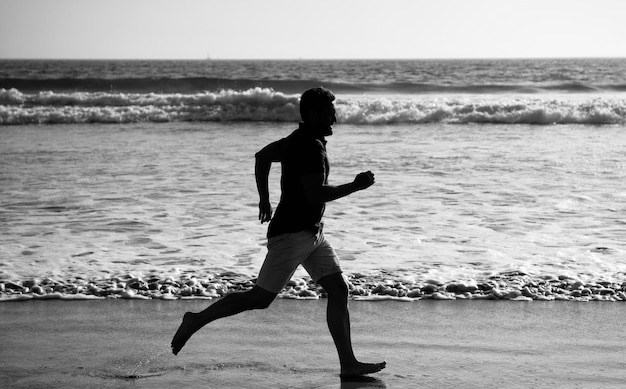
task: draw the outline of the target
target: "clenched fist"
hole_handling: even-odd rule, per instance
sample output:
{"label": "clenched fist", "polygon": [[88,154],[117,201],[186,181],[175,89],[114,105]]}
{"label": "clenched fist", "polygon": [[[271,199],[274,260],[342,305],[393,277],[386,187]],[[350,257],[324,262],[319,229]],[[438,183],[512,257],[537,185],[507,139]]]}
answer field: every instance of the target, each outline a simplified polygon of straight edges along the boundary
{"label": "clenched fist", "polygon": [[370,171],[358,173],[354,180],[354,183],[358,190],[362,190],[367,188],[373,185],[375,182],[374,174]]}

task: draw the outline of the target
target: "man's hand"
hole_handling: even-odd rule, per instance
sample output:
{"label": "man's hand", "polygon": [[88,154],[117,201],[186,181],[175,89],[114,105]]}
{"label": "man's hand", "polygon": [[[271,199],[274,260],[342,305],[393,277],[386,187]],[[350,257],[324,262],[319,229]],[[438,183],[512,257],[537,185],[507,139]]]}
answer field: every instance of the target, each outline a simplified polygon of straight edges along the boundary
{"label": "man's hand", "polygon": [[269,201],[261,201],[259,204],[259,219],[261,223],[268,222],[271,220],[272,216],[272,211],[273,213],[272,207]]}
{"label": "man's hand", "polygon": [[354,185],[359,189],[357,190],[362,190],[367,188],[373,185],[375,182],[374,174],[370,171],[366,171],[368,172],[363,172],[358,174],[355,178],[354,181]]}

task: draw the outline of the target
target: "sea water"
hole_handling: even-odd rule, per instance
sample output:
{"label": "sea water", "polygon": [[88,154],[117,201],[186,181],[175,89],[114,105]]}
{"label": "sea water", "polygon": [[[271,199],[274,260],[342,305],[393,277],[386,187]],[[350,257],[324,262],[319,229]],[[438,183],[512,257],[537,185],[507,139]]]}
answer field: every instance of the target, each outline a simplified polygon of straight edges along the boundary
{"label": "sea water", "polygon": [[[331,184],[344,184],[366,169],[376,173],[376,185],[326,206],[325,233],[337,252],[355,295],[403,297],[468,297],[477,296],[552,297],[556,288],[578,291],[578,297],[622,299],[626,278],[626,191],[623,184],[626,177],[626,85],[623,80],[626,59],[581,60],[367,61],[3,61],[0,65],[0,243],[0,273],[4,298],[83,296],[178,297],[213,297],[251,284],[266,254],[266,225],[259,224],[253,154],[268,143],[287,135],[297,127],[299,93],[309,87],[324,85],[335,91],[338,122],[328,140]],[[270,176],[272,204],[278,203],[280,167],[275,166]],[[305,272],[300,270],[290,288],[299,291]],[[548,291],[540,282],[552,282]]]}

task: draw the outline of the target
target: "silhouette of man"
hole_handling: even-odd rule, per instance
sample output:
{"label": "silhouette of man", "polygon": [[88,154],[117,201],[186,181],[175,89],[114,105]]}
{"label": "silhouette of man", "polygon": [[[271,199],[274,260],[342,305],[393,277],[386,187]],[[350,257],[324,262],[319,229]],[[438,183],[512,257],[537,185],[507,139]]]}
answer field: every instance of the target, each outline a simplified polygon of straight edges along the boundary
{"label": "silhouette of man", "polygon": [[[342,378],[356,377],[382,370],[387,363],[362,363],[355,358],[351,342],[348,303],[348,288],[335,252],[324,236],[322,219],[326,202],[338,199],[367,188],[374,184],[374,174],[370,171],[359,173],[352,182],[337,186],[328,185],[329,162],[326,153],[326,136],[333,135],[332,126],[337,121],[333,102],[336,97],[326,88],[314,88],[303,93],[300,102],[301,121],[298,128],[288,136],[266,146],[256,154],[255,177],[260,198],[259,207],[259,219],[262,223],[270,221],[268,232],[268,252],[255,285],[250,291],[229,294],[199,313],[187,312],[171,343],[173,353],[177,354],[193,334],[205,325],[215,320],[249,310],[267,308],[287,283],[299,265],[304,267],[316,283],[322,286],[327,294],[327,323],[339,355]],[[280,162],[282,167],[280,200],[273,218],[269,196],[268,178],[272,162]]]}

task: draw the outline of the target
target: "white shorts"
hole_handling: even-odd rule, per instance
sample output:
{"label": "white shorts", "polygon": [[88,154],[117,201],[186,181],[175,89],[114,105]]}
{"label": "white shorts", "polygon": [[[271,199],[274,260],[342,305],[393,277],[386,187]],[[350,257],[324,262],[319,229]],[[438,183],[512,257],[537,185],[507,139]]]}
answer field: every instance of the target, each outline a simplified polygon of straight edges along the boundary
{"label": "white shorts", "polygon": [[314,282],[318,282],[322,278],[329,275],[342,272],[336,253],[325,238],[321,229],[317,233],[310,231],[280,234],[269,238],[268,243],[268,253],[259,273],[256,285],[270,292],[279,293],[291,278],[298,266],[302,265],[311,276]]}

